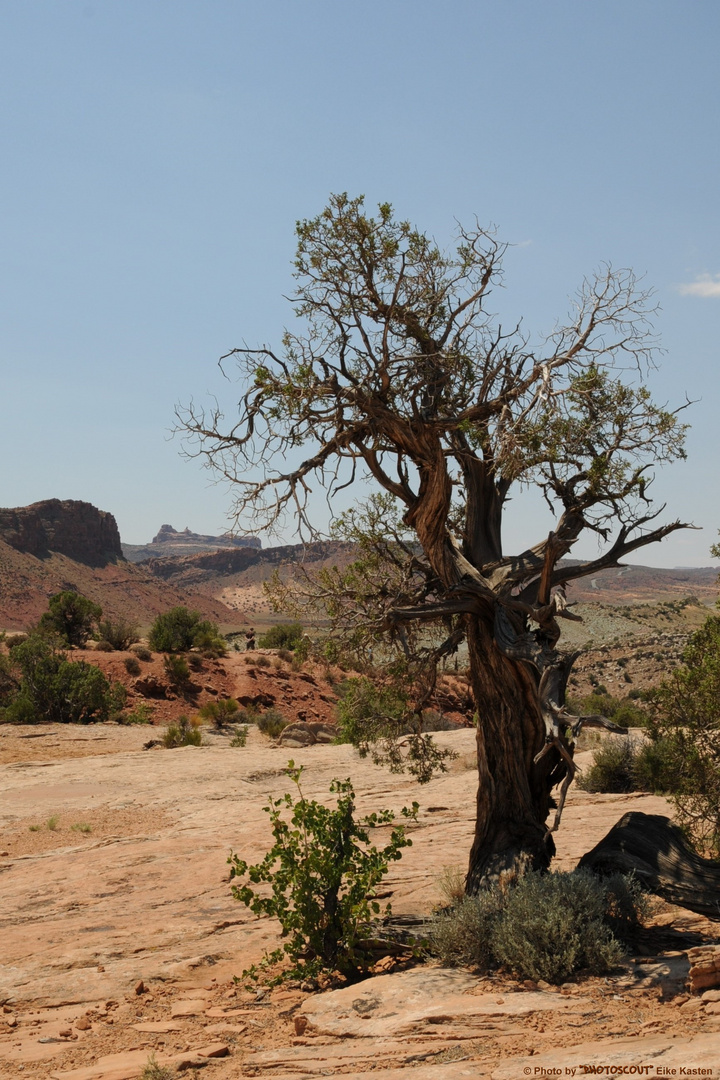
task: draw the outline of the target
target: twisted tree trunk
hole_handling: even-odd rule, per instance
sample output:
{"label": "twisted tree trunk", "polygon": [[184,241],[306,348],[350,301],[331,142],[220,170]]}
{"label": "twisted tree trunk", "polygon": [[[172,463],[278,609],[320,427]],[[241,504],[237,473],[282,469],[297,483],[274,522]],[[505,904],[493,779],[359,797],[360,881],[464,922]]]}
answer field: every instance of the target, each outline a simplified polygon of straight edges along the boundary
{"label": "twisted tree trunk", "polygon": [[477,745],[479,783],[478,787],[476,829],[471,853],[466,888],[470,894],[495,881],[502,872],[524,867],[539,870],[547,869],[555,852],[554,842],[546,823],[552,805],[551,790],[566,774],[560,753],[553,747],[538,760],[546,744],[547,732],[539,694],[539,674],[526,662],[509,658],[500,651],[488,620],[469,619],[468,635],[471,681],[478,714]]}

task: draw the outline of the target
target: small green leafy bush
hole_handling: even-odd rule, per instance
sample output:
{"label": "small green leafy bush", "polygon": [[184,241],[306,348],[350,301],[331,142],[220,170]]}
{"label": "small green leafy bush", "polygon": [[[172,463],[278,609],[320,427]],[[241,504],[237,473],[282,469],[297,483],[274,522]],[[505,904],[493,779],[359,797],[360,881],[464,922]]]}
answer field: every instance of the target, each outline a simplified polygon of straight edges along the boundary
{"label": "small green leafy bush", "polygon": [[244,747],[247,742],[248,730],[247,726],[241,726],[236,728],[233,736],[230,742],[230,746],[236,748]]}
{"label": "small green leafy bush", "polygon": [[210,721],[218,730],[222,730],[236,719],[239,711],[239,705],[237,701],[231,698],[208,702],[198,711],[203,720]]}
{"label": "small green leafy bush", "polygon": [[200,729],[187,715],[181,715],[177,722],[170,723],[163,736],[162,743],[165,748],[174,748],[186,746],[202,746],[202,734]]}
{"label": "small green leafy bush", "polygon": [[265,735],[270,738],[277,738],[288,725],[289,721],[277,710],[272,708],[259,715],[256,722],[259,730]]}
{"label": "small green leafy bush", "polygon": [[438,917],[432,932],[432,949],[444,963],[474,965],[486,970],[501,967],[509,970],[521,977],[560,983],[579,970],[602,975],[617,966],[623,956],[623,948],[618,936],[630,938],[649,909],[636,880],[618,875],[602,880],[583,870],[569,873],[527,873],[512,885],[495,888],[465,899],[449,913]]}
{"label": "small green leafy bush", "polygon": [[[288,957],[294,966],[285,976],[312,975],[322,970],[336,970],[349,976],[366,969],[372,958],[363,953],[363,940],[370,936],[373,920],[390,913],[389,903],[382,912],[380,904],[369,897],[388,871],[389,863],[400,858],[402,849],[412,844],[402,824],[392,829],[388,845],[379,849],[369,842],[372,829],[394,822],[394,814],[386,810],[355,820],[355,794],[350,780],[334,780],[329,789],[337,798],[335,809],[304,797],[300,783],[302,770],[289,761],[288,775],[297,788],[297,798],[287,793],[280,799],[271,799],[265,809],[270,816],[275,844],[260,863],[251,867],[234,852],[229,856],[230,878],[247,878],[249,883],[233,885],[232,894],[256,914],[265,914],[279,919],[285,944],[267,958],[272,963]],[[270,884],[271,896],[257,894],[252,885]],[[402,815],[408,819],[416,816],[418,807],[415,802],[411,809],[403,808]]]}

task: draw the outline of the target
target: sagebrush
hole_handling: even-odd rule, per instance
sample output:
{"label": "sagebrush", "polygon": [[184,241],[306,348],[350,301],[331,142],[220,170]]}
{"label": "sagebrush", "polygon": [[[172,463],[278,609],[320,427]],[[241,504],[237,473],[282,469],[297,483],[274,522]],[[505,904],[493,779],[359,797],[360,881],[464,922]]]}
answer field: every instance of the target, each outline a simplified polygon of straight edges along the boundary
{"label": "sagebrush", "polygon": [[605,974],[620,964],[624,951],[620,938],[630,938],[647,911],[647,904],[636,880],[618,875],[602,880],[583,870],[566,873],[526,873],[514,883],[501,885],[464,899],[451,910],[436,919],[432,932],[432,949],[444,963],[476,966],[484,970],[504,968],[523,978],[559,983],[580,970],[596,974]]}

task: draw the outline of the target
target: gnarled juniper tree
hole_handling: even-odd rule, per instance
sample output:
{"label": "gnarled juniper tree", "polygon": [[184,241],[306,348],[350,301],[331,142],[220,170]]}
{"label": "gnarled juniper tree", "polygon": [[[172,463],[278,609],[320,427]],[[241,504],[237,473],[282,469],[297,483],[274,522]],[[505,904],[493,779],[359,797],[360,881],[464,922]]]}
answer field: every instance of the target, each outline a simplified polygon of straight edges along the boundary
{"label": "gnarled juniper tree", "polygon": [[[230,352],[246,381],[237,419],[227,425],[220,410],[184,409],[179,415],[193,453],[237,486],[235,513],[244,531],[272,526],[288,511],[312,534],[308,498],[314,483],[333,493],[362,475],[371,477],[386,498],[369,506],[378,558],[373,571],[379,588],[367,596],[368,574],[338,575],[336,595],[327,597],[337,614],[356,612],[364,588],[372,633],[385,632],[411,650],[419,627],[441,626],[444,638],[422,656],[425,665],[467,642],[472,689],[477,709],[478,792],[476,829],[466,884],[471,893],[520,860],[536,868],[547,868],[555,848],[547,822],[553,788],[561,784],[560,805],[574,773],[573,744],[582,723],[602,720],[570,716],[565,709],[565,686],[575,655],[559,651],[560,619],[574,617],[565,604],[566,583],[618,564],[622,558],[684,526],[679,521],[660,525],[647,493],[653,465],[682,457],[684,429],[676,414],[654,404],[643,380],[653,352],[649,300],[630,271],[607,268],[582,284],[571,318],[534,349],[518,327],[506,333],[486,307],[491,288],[500,278],[504,246],[483,228],[460,229],[457,249],[449,255],[383,204],[374,217],[365,213],[363,199],[339,195],[318,217],[298,223],[296,311],[303,331],[285,332],[281,349],[243,347]],[[502,550],[503,511],[510,493],[528,488],[539,490],[556,517],[554,530],[514,554]],[[563,561],[581,534],[591,531],[605,544],[604,553],[585,561]],[[401,509],[397,527],[388,511],[388,499]]]}

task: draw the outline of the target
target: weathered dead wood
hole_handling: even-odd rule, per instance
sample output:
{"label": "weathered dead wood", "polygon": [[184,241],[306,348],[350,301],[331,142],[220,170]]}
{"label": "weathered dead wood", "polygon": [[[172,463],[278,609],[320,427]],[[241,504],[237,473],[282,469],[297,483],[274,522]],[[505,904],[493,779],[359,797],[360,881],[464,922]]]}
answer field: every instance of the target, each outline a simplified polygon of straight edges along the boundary
{"label": "weathered dead wood", "polygon": [[687,909],[715,918],[720,919],[720,862],[701,858],[688,845],[681,830],[666,817],[629,811],[593,849],[582,857],[578,866],[603,875],[615,872],[627,874],[632,871],[647,890]]}

